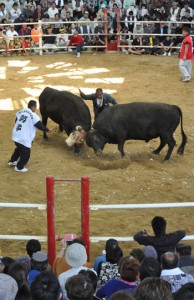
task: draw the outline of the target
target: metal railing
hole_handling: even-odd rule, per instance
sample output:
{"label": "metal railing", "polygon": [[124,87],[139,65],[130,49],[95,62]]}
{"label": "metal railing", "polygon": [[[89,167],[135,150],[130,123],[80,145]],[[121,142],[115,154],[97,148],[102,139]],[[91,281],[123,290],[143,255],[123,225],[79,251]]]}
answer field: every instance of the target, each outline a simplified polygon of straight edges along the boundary
{"label": "metal railing", "polygon": [[[116,43],[117,52],[119,53],[121,48],[153,48],[155,47],[160,48],[163,46],[159,45],[134,45],[130,42],[125,45],[121,44],[122,42],[121,37],[125,35],[121,31],[121,25],[128,23],[134,23],[134,27],[137,23],[141,23],[141,28],[145,24],[157,24],[164,23],[170,28],[171,24],[185,24],[183,25],[191,24],[191,22],[184,22],[178,21],[174,22],[170,21],[130,21],[120,20],[120,11],[118,8],[117,17],[117,28],[116,33],[109,33],[108,29],[107,8],[104,13],[104,21],[93,20],[95,21],[86,21],[86,23],[94,24],[98,24],[99,22],[103,24],[103,33],[94,33],[95,28],[92,29],[91,33],[84,33],[79,35],[84,36],[94,37],[98,36],[103,38],[103,45],[92,45],[93,40],[91,37],[91,43],[87,45],[83,45],[83,49],[91,50],[94,49],[104,49],[104,53],[108,51],[109,38],[115,36],[115,40],[112,41]],[[30,48],[25,49],[29,51],[34,51],[42,55],[44,50],[53,50],[52,46],[44,47],[44,38],[51,35],[43,34],[43,27],[48,24],[61,24],[65,26],[72,23],[76,24],[76,31],[80,24],[81,24],[79,20],[66,22],[62,21],[56,22],[44,22],[40,21],[31,23],[26,23],[24,24],[31,25],[38,24],[38,31],[39,31],[37,35],[28,35],[16,36],[21,40],[28,36],[32,41],[34,37],[38,38],[38,45],[34,46],[33,43]],[[182,37],[182,34],[169,33],[161,34],[152,32],[148,33],[137,33],[129,32],[129,36],[140,36],[147,37],[158,36],[156,37],[164,36],[162,37],[170,36],[174,38],[178,37]],[[55,46],[54,50],[56,51],[67,50],[68,47],[75,49],[75,46],[62,46],[54,44]],[[9,47],[7,47],[6,51],[12,53],[13,52],[23,51],[22,47],[16,49]],[[170,48],[180,50],[180,46],[174,45]],[[2,27],[13,25],[13,23],[9,24],[2,24],[1,28]],[[73,34],[68,33],[63,33],[69,38]],[[14,26],[22,25],[23,23],[15,23]],[[53,36],[57,37],[60,33],[58,34],[50,34]],[[0,53],[6,50],[0,49]],[[194,37],[194,35],[190,36]]]}

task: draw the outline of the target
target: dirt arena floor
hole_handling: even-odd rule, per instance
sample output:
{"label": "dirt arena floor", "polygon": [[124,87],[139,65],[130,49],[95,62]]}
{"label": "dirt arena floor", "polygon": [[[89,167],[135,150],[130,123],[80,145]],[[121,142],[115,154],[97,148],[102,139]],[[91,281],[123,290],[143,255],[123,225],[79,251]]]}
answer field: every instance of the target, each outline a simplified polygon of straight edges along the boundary
{"label": "dirt arena floor", "polygon": [[[47,175],[52,175],[56,178],[79,178],[84,175],[90,176],[90,200],[92,204],[141,203],[184,202],[193,201],[194,187],[194,122],[194,81],[189,83],[182,83],[178,68],[178,60],[176,56],[170,57],[132,56],[112,54],[100,54],[95,56],[90,54],[83,54],[79,60],[72,54],[58,54],[58,55],[0,58],[0,107],[1,111],[0,124],[0,163],[1,175],[0,184],[1,202],[45,203],[46,199],[45,179]],[[73,149],[67,147],[65,143],[66,133],[58,133],[58,126],[50,120],[48,126],[53,129],[47,142],[43,141],[41,132],[37,131],[28,168],[29,172],[25,174],[15,172],[7,164],[14,147],[11,135],[15,119],[15,113],[27,104],[30,99],[38,99],[40,93],[46,86],[70,91],[78,95],[78,87],[86,93],[93,92],[98,87],[102,87],[104,91],[109,93],[120,103],[125,103],[133,101],[150,101],[163,102],[179,105],[183,112],[184,129],[188,137],[188,143],[183,157],[177,156],[175,147],[170,163],[164,164],[163,160],[167,150],[163,149],[159,156],[154,156],[151,151],[158,147],[159,140],[154,140],[147,144],[141,141],[128,141],[125,145],[126,157],[121,159],[116,145],[106,145],[102,156],[98,157],[85,145],[81,155],[75,156]],[[194,227],[193,222],[194,208],[176,208],[174,209],[140,209],[91,212],[90,221],[90,236],[131,236],[140,229],[145,228],[151,232],[150,221],[154,215],[163,215],[168,221],[168,231],[179,229],[185,229],[188,235],[194,234]],[[57,234],[70,233],[80,234],[80,185],[76,183],[57,183],[55,188],[56,206],[56,228]],[[0,234],[46,235],[46,212],[36,210],[10,209],[0,209]],[[25,242],[0,241],[1,254],[15,257],[25,253]],[[91,247],[91,261],[104,247],[104,243],[93,243]],[[135,243],[120,243],[126,255],[131,248],[139,246]],[[181,142],[180,126],[174,135],[179,146]],[[87,102],[93,117],[92,104]],[[42,248],[47,250],[44,243]],[[194,247],[194,242],[189,243]]]}

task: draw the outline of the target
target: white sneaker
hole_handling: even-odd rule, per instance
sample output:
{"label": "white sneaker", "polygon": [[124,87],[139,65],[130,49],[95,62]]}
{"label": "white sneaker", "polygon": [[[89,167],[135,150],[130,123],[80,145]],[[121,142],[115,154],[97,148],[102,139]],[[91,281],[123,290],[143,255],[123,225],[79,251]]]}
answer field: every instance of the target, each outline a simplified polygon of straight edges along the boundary
{"label": "white sneaker", "polygon": [[168,53],[164,52],[163,56],[166,56],[167,54]]}
{"label": "white sneaker", "polygon": [[187,76],[183,78],[182,82],[186,82],[191,80],[191,77],[189,76]]}
{"label": "white sneaker", "polygon": [[171,56],[171,52],[168,52],[168,56]]}
{"label": "white sneaker", "polygon": [[9,166],[16,166],[17,165],[17,161],[11,162],[10,160],[8,163]]}
{"label": "white sneaker", "polygon": [[78,52],[77,55],[77,57],[80,57],[80,52]]}
{"label": "white sneaker", "polygon": [[68,48],[68,52],[72,52],[73,50],[74,49]]}
{"label": "white sneaker", "polygon": [[20,170],[21,169],[19,169],[15,166],[14,170],[18,172],[27,172],[29,170],[26,168],[24,168]]}

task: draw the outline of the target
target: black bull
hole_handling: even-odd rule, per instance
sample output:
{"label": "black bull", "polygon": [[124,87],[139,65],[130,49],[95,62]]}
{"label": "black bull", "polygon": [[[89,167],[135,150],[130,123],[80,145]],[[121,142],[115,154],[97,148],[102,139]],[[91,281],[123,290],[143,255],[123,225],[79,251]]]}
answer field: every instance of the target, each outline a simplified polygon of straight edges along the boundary
{"label": "black bull", "polygon": [[[82,98],[75,95],[69,92],[65,91],[59,91],[52,88],[46,87],[39,96],[40,112],[42,116],[42,123],[46,126],[48,118],[49,118],[53,121],[58,124],[61,131],[64,129],[68,136],[78,127],[82,128],[86,132],[91,129],[91,117],[90,112],[87,106],[82,99]],[[75,145],[75,151],[79,153],[79,145]],[[44,133],[44,138],[47,139],[46,133]]]}
{"label": "black bull", "polygon": [[167,143],[168,149],[165,160],[169,160],[176,143],[173,137],[173,134],[180,122],[181,124],[182,142],[177,151],[178,155],[183,155],[187,139],[183,129],[182,112],[178,106],[161,103],[147,103],[135,102],[133,103],[116,105],[108,108],[101,113],[95,121],[93,125],[93,129],[87,133],[86,140],[88,146],[93,148],[96,154],[101,154],[106,143],[114,144],[118,144],[118,148],[123,158],[124,154],[125,156],[123,147],[126,140],[144,140],[147,142],[155,138],[160,138],[160,144],[158,148],[152,152],[158,155],[163,148]]}

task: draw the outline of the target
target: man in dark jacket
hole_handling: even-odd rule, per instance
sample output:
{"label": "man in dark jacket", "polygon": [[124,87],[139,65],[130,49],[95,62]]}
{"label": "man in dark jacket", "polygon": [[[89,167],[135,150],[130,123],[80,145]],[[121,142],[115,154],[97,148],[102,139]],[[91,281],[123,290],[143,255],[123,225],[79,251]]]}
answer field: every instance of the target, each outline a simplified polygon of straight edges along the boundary
{"label": "man in dark jacket", "polygon": [[151,225],[155,235],[151,237],[145,229],[136,233],[134,236],[134,240],[138,242],[139,244],[147,246],[149,245],[154,247],[156,249],[158,256],[159,261],[161,256],[162,255],[167,252],[175,252],[175,248],[179,241],[185,237],[186,236],[186,232],[182,230],[180,230],[167,234],[166,231],[166,221],[163,217],[157,216],[152,219]]}
{"label": "man in dark jacket", "polygon": [[184,272],[190,274],[194,277],[194,260],[191,256],[192,249],[190,245],[181,243],[176,245],[176,251],[179,257],[179,268]]}
{"label": "man in dark jacket", "polygon": [[94,115],[95,119],[96,119],[100,112],[101,113],[105,108],[109,107],[109,103],[113,104],[111,105],[116,105],[117,103],[115,99],[108,94],[107,93],[103,93],[103,91],[101,88],[97,88],[99,89],[96,89],[96,93],[91,93],[93,94],[85,95],[79,88],[80,94],[80,96],[85,100],[92,100],[93,102],[94,111]]}
{"label": "man in dark jacket", "polygon": [[168,34],[168,27],[164,24],[166,23],[160,23],[160,25],[155,28],[154,32],[156,35],[159,34],[158,37],[160,41],[161,43],[164,38],[165,37],[164,34]]}

